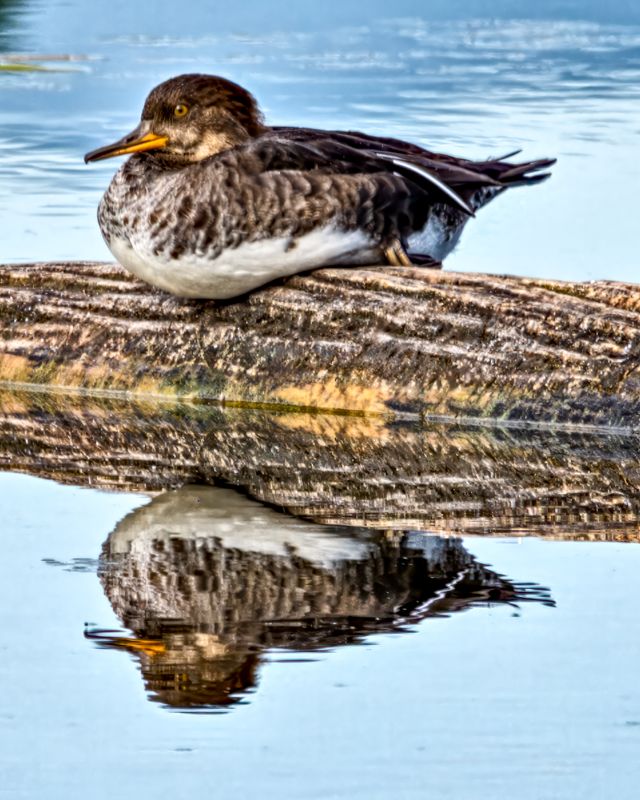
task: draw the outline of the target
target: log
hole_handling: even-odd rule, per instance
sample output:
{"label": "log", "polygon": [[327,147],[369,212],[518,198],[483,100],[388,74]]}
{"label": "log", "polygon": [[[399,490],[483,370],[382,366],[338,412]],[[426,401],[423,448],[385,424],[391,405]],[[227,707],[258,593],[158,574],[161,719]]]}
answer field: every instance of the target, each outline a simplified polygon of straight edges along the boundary
{"label": "log", "polygon": [[46,263],[0,266],[0,380],[6,384],[39,385],[92,392],[207,399],[222,402],[361,413],[479,418],[629,429],[640,428],[640,286],[605,281],[581,283],[457,273],[412,268],[326,269],[295,277],[232,302],[182,301],[142,284],[116,265],[89,263]]}
{"label": "log", "polygon": [[640,453],[637,436],[559,430],[443,423],[390,423],[382,418],[194,406],[73,398],[48,393],[2,392],[0,396],[0,468],[29,473],[61,482],[116,490],[154,493],[191,483],[232,485],[264,503],[318,523],[396,531],[427,530],[447,534],[530,534],[574,539],[640,541]]}

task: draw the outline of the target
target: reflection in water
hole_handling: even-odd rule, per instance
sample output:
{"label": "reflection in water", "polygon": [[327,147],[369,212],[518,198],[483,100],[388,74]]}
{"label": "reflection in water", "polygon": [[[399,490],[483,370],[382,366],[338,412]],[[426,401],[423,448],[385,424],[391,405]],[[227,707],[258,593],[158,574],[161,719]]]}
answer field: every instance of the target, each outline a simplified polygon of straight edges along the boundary
{"label": "reflection in water", "polygon": [[320,523],[455,533],[509,533],[636,541],[640,538],[640,460],[637,437],[545,430],[438,424],[389,424],[381,419],[305,413],[269,413],[250,410],[129,404],[0,392],[0,468],[26,472],[60,481],[128,491],[157,491],[190,483],[233,484],[259,500]]}
{"label": "reflection in water", "polygon": [[103,646],[125,649],[137,655],[150,699],[178,709],[208,708],[233,704],[256,685],[258,669],[267,648],[282,648],[298,652],[359,643],[370,633],[400,631],[427,617],[442,616],[480,604],[497,603],[514,606],[531,600],[553,606],[548,590],[531,584],[513,583],[476,562],[458,539],[313,525],[271,510],[229,489],[189,486],[159,496],[121,521],[104,544],[99,574],[110,603],[130,634],[88,629],[86,635]]}
{"label": "reflection in water", "polygon": [[13,48],[13,36],[17,21],[16,19],[24,4],[24,0],[0,0],[0,62],[2,59],[2,53]]}

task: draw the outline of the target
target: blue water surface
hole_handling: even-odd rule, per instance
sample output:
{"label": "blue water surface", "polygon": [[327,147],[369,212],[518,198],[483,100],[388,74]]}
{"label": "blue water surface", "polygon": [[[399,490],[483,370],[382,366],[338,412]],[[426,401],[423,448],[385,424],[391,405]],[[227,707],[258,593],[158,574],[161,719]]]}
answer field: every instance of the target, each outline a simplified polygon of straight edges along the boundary
{"label": "blue water surface", "polygon": [[470,157],[497,156],[521,147],[524,157],[558,156],[552,180],[533,189],[513,191],[482,212],[447,265],[455,269],[574,279],[609,278],[635,282],[639,275],[635,244],[635,196],[640,174],[637,155],[640,131],[640,13],[636,3],[558,2],[396,2],[311,4],[274,2],[156,2],[153,7],[117,0],[104,5],[72,0],[18,0],[2,3],[0,41],[7,54],[73,57],[70,61],[35,60],[57,71],[0,74],[0,212],[2,220],[0,262],[46,259],[110,258],[95,224],[95,207],[116,165],[112,162],[85,167],[82,154],[125,133],[135,125],[147,92],[158,82],[178,73],[198,71],[222,74],[252,89],[272,123],[355,129],[407,138],[437,150]]}
{"label": "blue water surface", "polygon": [[123,515],[146,502],[146,498],[64,486],[26,476],[0,474],[6,550],[0,564],[2,646],[0,712],[0,795],[13,798],[134,798],[157,791],[172,797],[359,798],[475,798],[518,797],[524,800],[599,800],[610,795],[625,800],[635,799],[640,778],[640,690],[635,676],[640,650],[637,621],[640,548],[628,544],[473,538],[463,543],[478,559],[515,578],[548,586],[555,604],[482,604],[463,613],[431,618],[400,635],[371,635],[359,646],[345,646],[298,656],[275,651],[261,668],[258,684],[246,699],[223,714],[178,714],[148,700],[134,659],[122,652],[94,648],[83,636],[84,623],[119,626],[91,565],[104,540]]}

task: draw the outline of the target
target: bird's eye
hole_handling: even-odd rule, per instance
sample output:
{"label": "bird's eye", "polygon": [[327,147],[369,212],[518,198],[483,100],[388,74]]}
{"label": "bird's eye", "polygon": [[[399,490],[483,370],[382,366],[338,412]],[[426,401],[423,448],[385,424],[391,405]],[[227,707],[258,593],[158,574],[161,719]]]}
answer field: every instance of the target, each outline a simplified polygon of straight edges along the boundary
{"label": "bird's eye", "polygon": [[180,103],[174,107],[174,116],[179,118],[187,115],[189,108],[186,104]]}

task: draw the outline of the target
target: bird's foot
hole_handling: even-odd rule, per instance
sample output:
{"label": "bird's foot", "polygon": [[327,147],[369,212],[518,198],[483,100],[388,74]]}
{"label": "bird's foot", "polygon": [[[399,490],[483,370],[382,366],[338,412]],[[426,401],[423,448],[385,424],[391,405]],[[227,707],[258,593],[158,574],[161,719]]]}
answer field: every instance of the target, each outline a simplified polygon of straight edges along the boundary
{"label": "bird's foot", "polygon": [[406,266],[404,267],[416,266],[426,268],[441,269],[443,263],[426,254],[416,253],[408,254],[405,248],[399,239],[395,238],[383,249],[383,254],[386,259],[388,264],[392,266]]}
{"label": "bird's foot", "polygon": [[386,247],[383,247],[383,254],[386,259],[388,264],[392,266],[413,266],[413,264],[400,240],[394,237]]}

